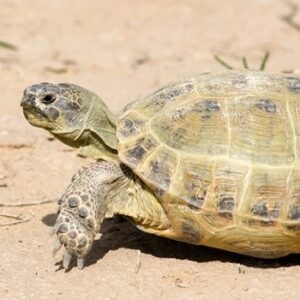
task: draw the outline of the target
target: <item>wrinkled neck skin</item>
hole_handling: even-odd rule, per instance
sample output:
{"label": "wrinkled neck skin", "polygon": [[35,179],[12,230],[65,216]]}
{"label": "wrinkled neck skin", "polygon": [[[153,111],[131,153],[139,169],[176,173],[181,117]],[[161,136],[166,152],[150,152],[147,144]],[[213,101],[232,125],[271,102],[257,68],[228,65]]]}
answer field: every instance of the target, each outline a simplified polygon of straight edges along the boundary
{"label": "wrinkled neck skin", "polygon": [[144,183],[125,166],[122,164],[115,164],[115,171],[114,169],[115,178],[113,179],[105,185],[106,192],[104,192],[103,187],[99,186],[99,195],[101,206],[98,212],[99,224],[101,224],[104,218],[110,218],[117,214],[125,216],[139,228],[142,230],[150,232],[157,231],[157,232],[165,230],[170,227],[169,222],[161,205],[156,198]]}
{"label": "wrinkled neck skin", "polygon": [[119,161],[117,153],[118,145],[118,141],[116,135],[116,129],[117,119],[104,103],[96,95],[92,95],[92,99],[90,99],[88,108],[83,118],[75,121],[72,127],[77,129],[67,130],[60,130],[59,128],[51,130],[51,133],[62,142],[72,147],[79,148],[81,154],[84,156],[90,157],[94,159],[118,162]]}

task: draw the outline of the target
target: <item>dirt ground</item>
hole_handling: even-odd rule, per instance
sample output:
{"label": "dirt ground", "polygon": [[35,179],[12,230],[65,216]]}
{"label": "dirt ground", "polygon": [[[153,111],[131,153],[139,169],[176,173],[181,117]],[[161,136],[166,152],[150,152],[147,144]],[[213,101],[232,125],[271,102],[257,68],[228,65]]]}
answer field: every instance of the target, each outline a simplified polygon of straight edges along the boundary
{"label": "dirt ground", "polygon": [[[240,57],[246,55],[252,67],[257,67],[266,50],[272,53],[267,67],[268,71],[300,70],[300,10],[289,23],[282,18],[291,14],[291,2],[275,0],[151,0],[114,0],[106,1],[92,0],[80,1],[68,0],[52,1],[0,0],[0,39],[18,46],[17,52],[0,46],[0,203],[12,204],[57,199],[65,189],[76,170],[91,161],[78,156],[77,152],[50,138],[48,133],[30,126],[25,120],[19,105],[23,89],[30,84],[44,81],[77,83],[98,93],[114,111],[121,109],[126,103],[155,90],[167,82],[184,78],[200,72],[223,70],[212,57],[217,53],[236,66],[241,66]],[[16,207],[0,206],[0,213],[28,218],[33,217],[28,222],[11,226],[2,226],[15,219],[0,217],[0,299],[300,299],[300,272],[299,259],[297,255],[274,261],[264,261],[204,247],[197,247],[160,238],[140,232],[127,222],[117,219],[107,221],[87,261],[87,265],[82,271],[73,266],[67,273],[60,266],[62,252],[53,260],[50,250],[53,242],[48,233],[55,220],[56,203],[36,206]]]}

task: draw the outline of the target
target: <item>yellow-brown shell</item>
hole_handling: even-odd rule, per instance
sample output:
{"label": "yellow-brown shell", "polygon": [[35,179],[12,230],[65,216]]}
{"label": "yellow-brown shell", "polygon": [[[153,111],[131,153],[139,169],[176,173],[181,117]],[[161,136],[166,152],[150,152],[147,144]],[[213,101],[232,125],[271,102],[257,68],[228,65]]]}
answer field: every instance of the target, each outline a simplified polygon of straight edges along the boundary
{"label": "yellow-brown shell", "polygon": [[[175,214],[181,214],[181,226],[178,230],[193,243],[199,243],[198,239],[209,240],[224,228],[249,227],[263,227],[269,230],[300,236],[300,76],[290,75],[273,75],[262,72],[246,71],[234,71],[220,74],[202,74],[185,81],[173,83],[134,103],[121,116],[118,128],[119,148],[119,157],[128,166],[147,184],[151,187],[160,199],[168,214],[172,214],[172,206]],[[200,234],[192,222],[204,222]],[[218,241],[205,243],[217,246]],[[230,246],[218,245],[231,250]],[[271,253],[264,257],[272,257]],[[187,220],[185,226],[182,220]]]}

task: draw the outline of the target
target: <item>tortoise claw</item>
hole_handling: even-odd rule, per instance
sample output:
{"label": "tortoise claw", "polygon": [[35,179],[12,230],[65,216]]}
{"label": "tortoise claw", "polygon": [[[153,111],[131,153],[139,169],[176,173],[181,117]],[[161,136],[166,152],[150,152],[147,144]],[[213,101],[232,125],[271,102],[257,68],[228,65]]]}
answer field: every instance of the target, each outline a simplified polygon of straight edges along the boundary
{"label": "tortoise claw", "polygon": [[84,264],[85,260],[84,258],[77,258],[77,266],[79,269],[83,269],[84,268]]}
{"label": "tortoise claw", "polygon": [[[68,270],[69,268],[70,263],[72,259],[72,254],[70,254],[66,249],[63,258],[63,265],[64,269]],[[54,243],[54,245],[52,249],[52,256],[54,257],[61,248],[63,244],[60,242],[58,238],[57,238]],[[83,269],[84,268],[85,258],[83,257],[77,257],[77,266],[79,269]]]}
{"label": "tortoise claw", "polygon": [[63,257],[63,266],[65,270],[68,270],[70,263],[72,259],[72,255],[66,250]]}
{"label": "tortoise claw", "polygon": [[[63,261],[63,266],[65,270],[68,270],[70,265],[70,263],[72,259],[72,255],[66,250],[64,254]],[[85,260],[84,258],[77,258],[77,266],[79,269],[83,269],[84,268],[84,264]]]}

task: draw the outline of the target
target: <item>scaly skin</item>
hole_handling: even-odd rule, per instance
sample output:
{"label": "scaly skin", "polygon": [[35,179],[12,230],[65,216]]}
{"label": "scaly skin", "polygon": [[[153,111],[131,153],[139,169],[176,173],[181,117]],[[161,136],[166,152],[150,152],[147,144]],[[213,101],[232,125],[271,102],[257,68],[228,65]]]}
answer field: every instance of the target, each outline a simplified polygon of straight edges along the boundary
{"label": "scaly skin", "polygon": [[78,264],[79,268],[83,268],[83,258],[90,252],[95,235],[100,229],[100,225],[108,212],[107,203],[110,199],[107,196],[114,181],[121,180],[124,176],[116,165],[104,162],[102,163],[95,163],[82,169],[72,178],[72,182],[66,190],[59,202],[60,205],[59,214],[53,229],[53,233],[56,233],[58,239],[52,253],[55,255],[61,245],[64,245],[66,250],[63,261],[64,268],[68,268],[70,261],[72,255],[76,255],[78,259]]}
{"label": "scaly skin", "polygon": [[79,268],[83,268],[85,256],[90,252],[95,235],[100,230],[102,222],[105,218],[109,218],[116,214],[124,215],[137,225],[142,226],[150,226],[158,232],[168,229],[169,225],[162,209],[151,193],[146,190],[140,182],[124,165],[118,165],[114,163],[101,161],[103,162],[96,162],[86,167],[84,167],[72,178],[72,182],[66,190],[59,202],[60,206],[59,215],[52,231],[58,235],[52,252],[54,256],[63,244],[66,249],[63,260],[64,269],[68,269],[73,254],[77,257],[77,264]]}

